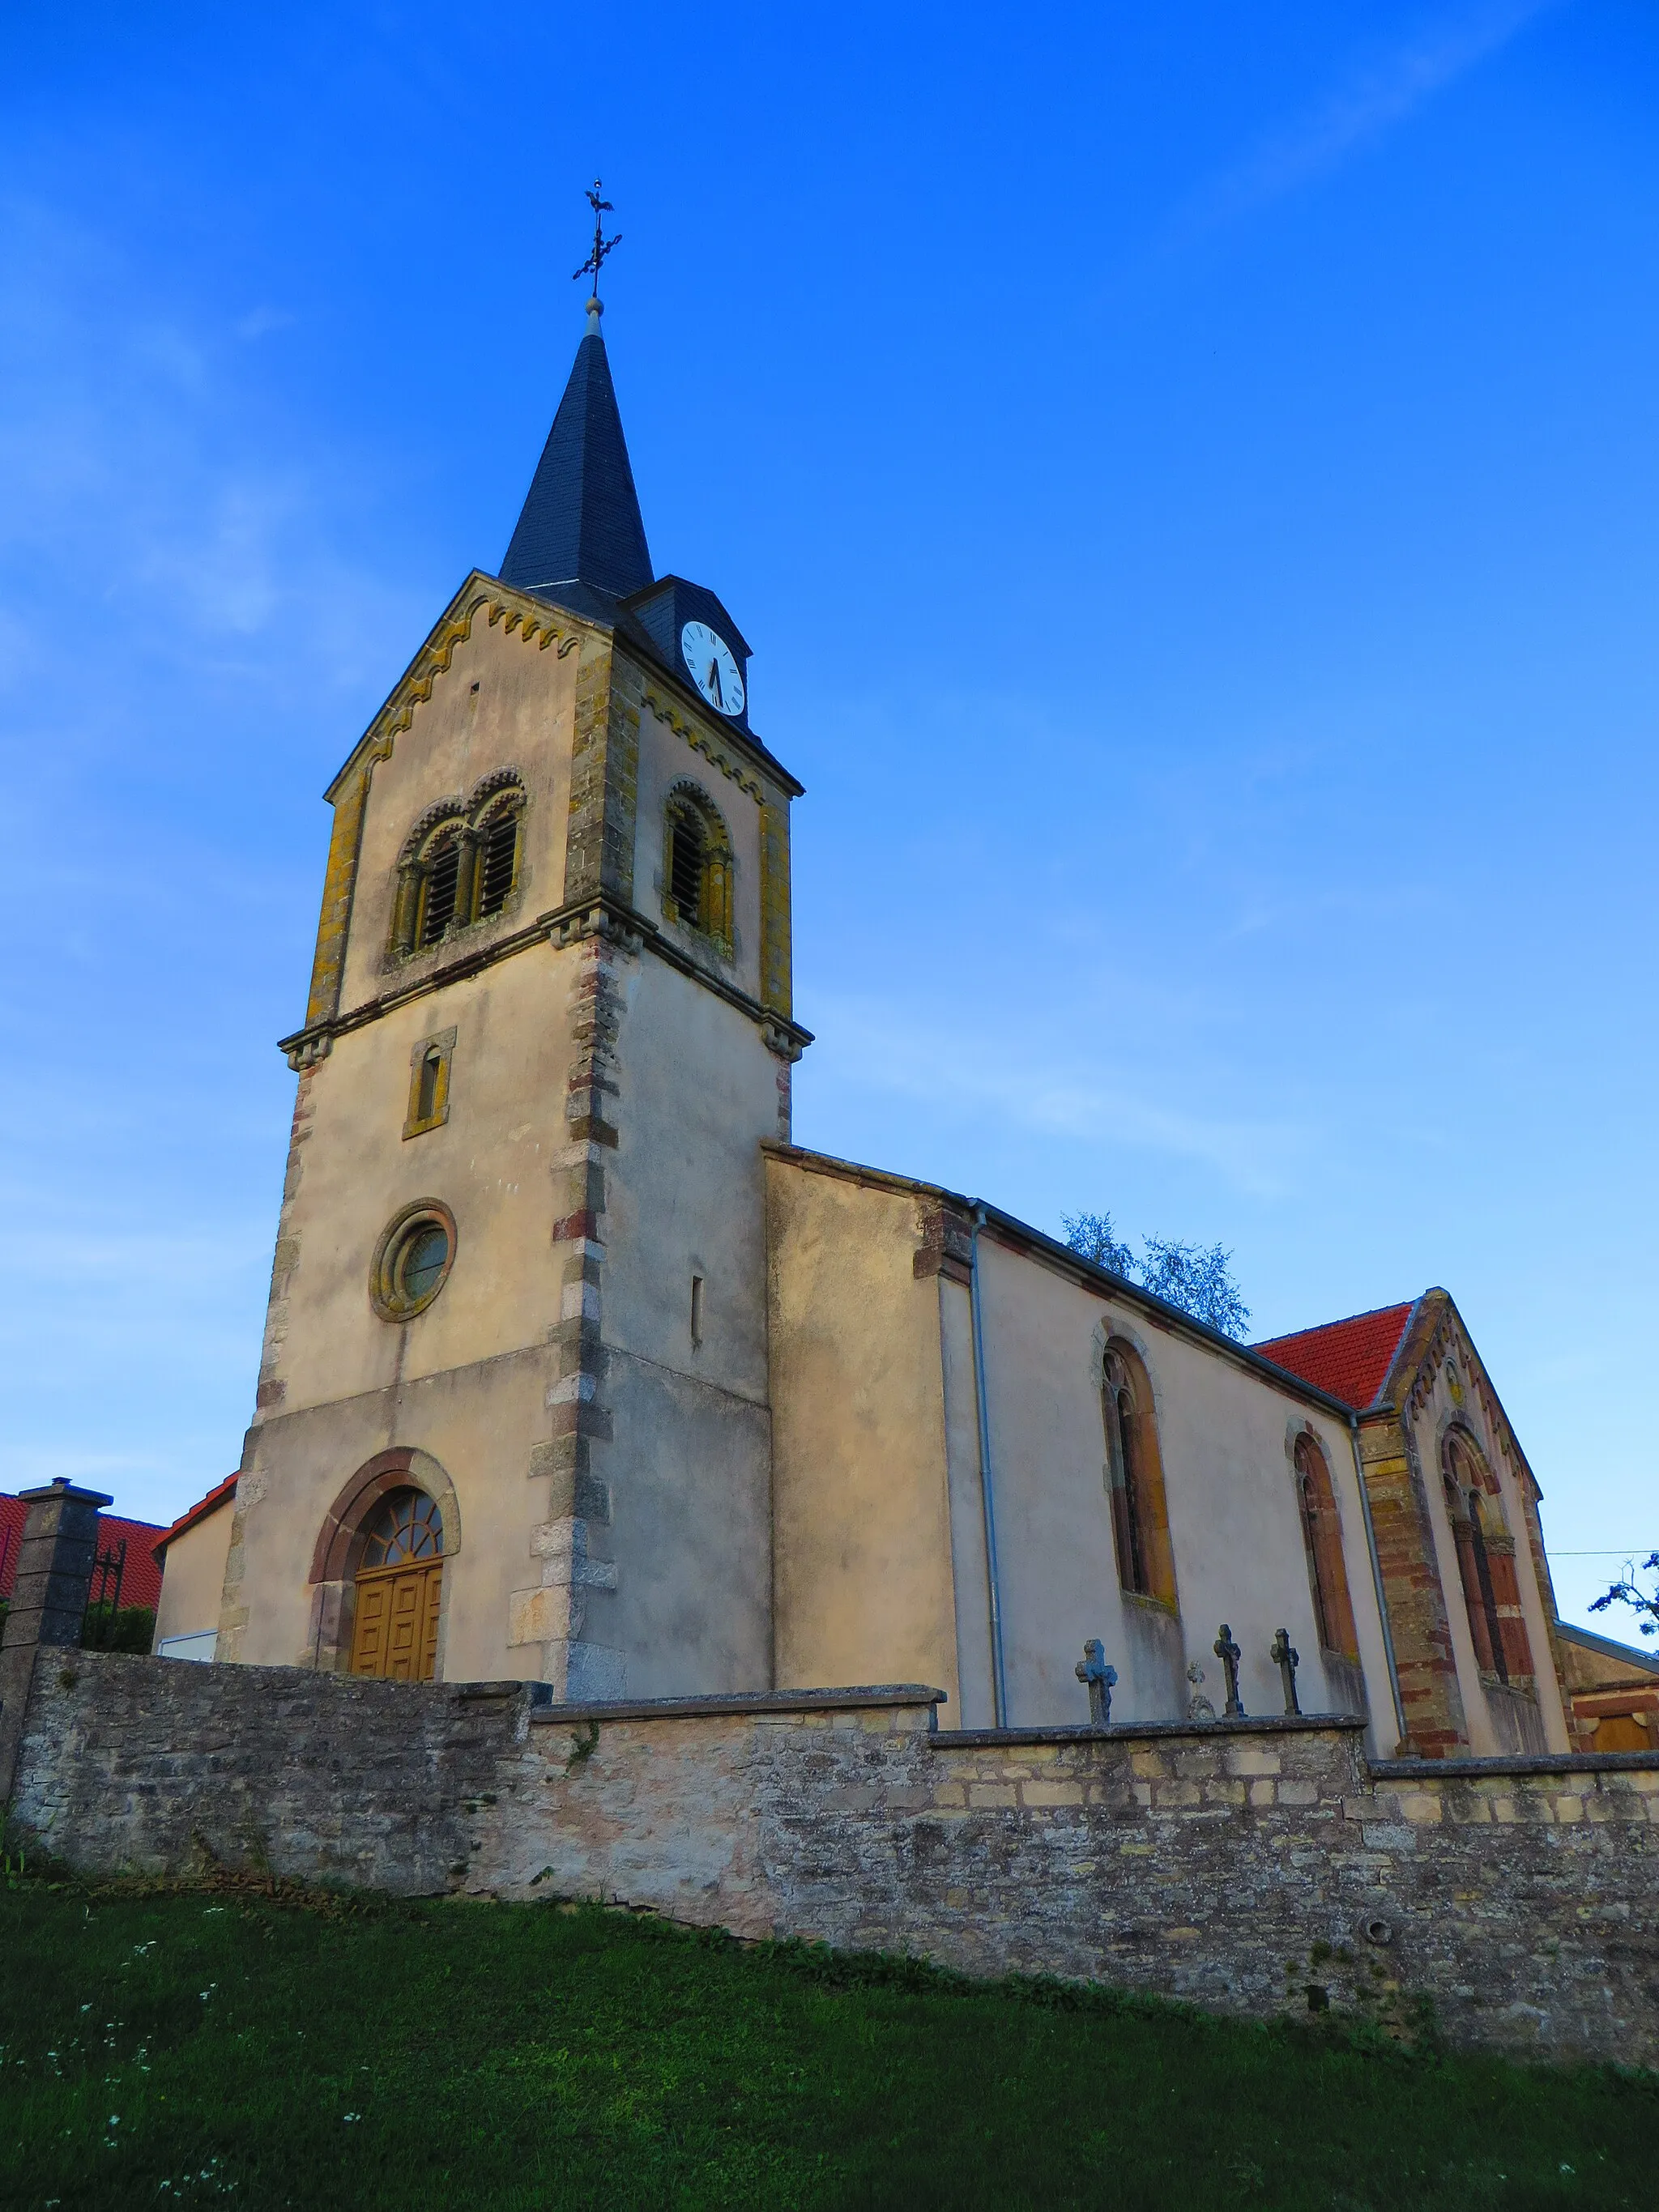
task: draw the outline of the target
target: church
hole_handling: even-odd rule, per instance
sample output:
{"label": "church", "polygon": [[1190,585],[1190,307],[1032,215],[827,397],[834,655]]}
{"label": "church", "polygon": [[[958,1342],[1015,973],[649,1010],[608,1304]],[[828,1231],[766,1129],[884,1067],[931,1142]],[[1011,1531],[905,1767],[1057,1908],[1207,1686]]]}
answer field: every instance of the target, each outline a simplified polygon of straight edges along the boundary
{"label": "church", "polygon": [[1253,1348],[1236,1343],[983,1200],[793,1145],[791,1073],[811,1040],[791,996],[790,832],[800,786],[750,720],[748,642],[714,587],[653,566],[595,300],[500,573],[469,574],[328,789],[333,825],[305,1022],[283,1044],[298,1081],[255,1407],[240,1470],[168,1532],[157,1649],[234,1662],[454,1681],[532,1680],[566,1703],[915,1681],[944,1690],[940,1729],[1049,1728],[1100,1717],[1141,1723],[1302,1711],[1363,1715],[1373,1757],[1566,1752],[1580,1742],[1529,1464],[1453,1301],[1442,1289]]}

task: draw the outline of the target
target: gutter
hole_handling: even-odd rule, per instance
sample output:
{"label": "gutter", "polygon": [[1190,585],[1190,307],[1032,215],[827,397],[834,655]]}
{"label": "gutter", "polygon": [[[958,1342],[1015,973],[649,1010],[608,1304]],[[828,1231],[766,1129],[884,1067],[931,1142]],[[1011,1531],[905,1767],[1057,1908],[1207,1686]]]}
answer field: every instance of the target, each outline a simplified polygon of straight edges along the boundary
{"label": "gutter", "polygon": [[998,1730],[1007,1727],[1007,1700],[995,1524],[993,1467],[988,1418],[979,1250],[980,1232],[987,1219],[987,1209],[983,1202],[975,1202],[972,1221],[969,1284],[973,1359],[975,1373],[979,1465],[987,1557],[988,1612],[991,1647],[994,1725]]}
{"label": "gutter", "polygon": [[1406,1742],[1407,1732],[1395,1654],[1378,1549],[1360,1449],[1359,1434],[1360,1425],[1358,1414],[1350,1411],[1348,1417],[1351,1444],[1389,1676],[1400,1744]]}

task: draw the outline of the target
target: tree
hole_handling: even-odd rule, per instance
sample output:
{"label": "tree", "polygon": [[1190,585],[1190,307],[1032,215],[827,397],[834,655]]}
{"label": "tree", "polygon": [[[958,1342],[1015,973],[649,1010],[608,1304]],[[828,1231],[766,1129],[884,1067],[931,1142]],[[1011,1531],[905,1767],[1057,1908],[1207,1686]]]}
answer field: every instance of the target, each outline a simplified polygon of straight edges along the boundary
{"label": "tree", "polygon": [[1242,1340],[1251,1314],[1231,1268],[1231,1254],[1218,1242],[1208,1249],[1178,1240],[1147,1237],[1141,1269],[1143,1285],[1150,1291],[1197,1317],[1221,1334]]}
{"label": "tree", "polygon": [[1115,1239],[1110,1212],[1097,1214],[1085,1212],[1062,1217],[1062,1231],[1068,1248],[1097,1266],[1133,1280],[1139,1266],[1130,1246]]}
{"label": "tree", "polygon": [[1138,1258],[1130,1245],[1115,1237],[1110,1213],[1082,1212],[1061,1217],[1064,1237],[1068,1248],[1096,1265],[1132,1281],[1138,1279],[1147,1291],[1235,1340],[1242,1339],[1251,1315],[1231,1268],[1231,1254],[1218,1243],[1206,1248],[1180,1240],[1148,1237],[1144,1240],[1144,1256]]}
{"label": "tree", "polygon": [[[1645,1616],[1639,1621],[1639,1632],[1645,1637],[1659,1636],[1659,1552],[1653,1552],[1638,1568],[1633,1562],[1627,1562],[1624,1574],[1601,1597],[1592,1602],[1589,1610],[1600,1613],[1617,1603],[1626,1605]],[[1638,1572],[1656,1575],[1655,1589],[1650,1592],[1643,1589],[1635,1579]]]}

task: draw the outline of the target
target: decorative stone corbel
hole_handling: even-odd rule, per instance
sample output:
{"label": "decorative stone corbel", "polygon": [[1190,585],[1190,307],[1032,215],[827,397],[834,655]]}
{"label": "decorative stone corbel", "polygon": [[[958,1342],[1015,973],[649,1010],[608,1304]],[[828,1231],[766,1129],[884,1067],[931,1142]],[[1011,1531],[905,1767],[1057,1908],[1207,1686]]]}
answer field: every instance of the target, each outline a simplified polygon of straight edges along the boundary
{"label": "decorative stone corbel", "polygon": [[596,905],[578,913],[562,916],[550,926],[549,939],[562,949],[587,938],[597,937],[629,953],[638,953],[643,947],[643,936],[602,906]]}
{"label": "decorative stone corbel", "polygon": [[298,1073],[307,1073],[328,1055],[331,1049],[332,1037],[327,1031],[319,1030],[304,1034],[286,1042],[283,1048],[289,1067]]}

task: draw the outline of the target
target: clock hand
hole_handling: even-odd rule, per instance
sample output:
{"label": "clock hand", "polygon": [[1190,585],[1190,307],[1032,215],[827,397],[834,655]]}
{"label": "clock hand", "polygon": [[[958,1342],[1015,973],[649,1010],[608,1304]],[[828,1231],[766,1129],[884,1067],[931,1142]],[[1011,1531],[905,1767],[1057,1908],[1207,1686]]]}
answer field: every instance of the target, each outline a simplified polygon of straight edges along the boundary
{"label": "clock hand", "polygon": [[723,689],[720,682],[719,663],[717,659],[711,659],[708,670],[708,685],[714,691],[715,702],[720,711],[725,712],[724,705]]}

